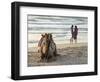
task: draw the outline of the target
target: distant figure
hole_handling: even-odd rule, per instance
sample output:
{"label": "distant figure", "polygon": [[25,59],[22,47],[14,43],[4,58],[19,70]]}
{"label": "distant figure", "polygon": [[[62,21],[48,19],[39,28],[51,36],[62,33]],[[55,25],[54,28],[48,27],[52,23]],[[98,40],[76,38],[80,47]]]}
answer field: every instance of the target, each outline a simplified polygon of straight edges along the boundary
{"label": "distant figure", "polygon": [[77,42],[77,40],[78,30],[77,26],[75,26],[74,33],[74,38],[76,44]]}
{"label": "distant figure", "polygon": [[73,28],[73,24],[71,27],[71,35],[72,35],[70,39],[70,43],[73,43],[74,34],[73,30],[74,32]]}
{"label": "distant figure", "polygon": [[76,44],[77,42],[78,29],[76,25],[74,29],[72,24],[71,29],[71,35],[72,35],[70,39],[70,43],[74,43],[73,42],[74,39]]}

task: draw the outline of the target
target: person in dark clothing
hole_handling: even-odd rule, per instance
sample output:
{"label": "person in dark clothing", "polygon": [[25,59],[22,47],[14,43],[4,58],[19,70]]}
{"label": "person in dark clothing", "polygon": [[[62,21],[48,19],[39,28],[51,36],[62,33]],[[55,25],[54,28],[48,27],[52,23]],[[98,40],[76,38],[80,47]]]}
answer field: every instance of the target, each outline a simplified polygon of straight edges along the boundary
{"label": "person in dark clothing", "polygon": [[73,34],[73,24],[71,27],[71,34]]}
{"label": "person in dark clothing", "polygon": [[77,42],[77,40],[78,30],[77,26],[75,26],[74,33],[74,38],[76,44]]}
{"label": "person in dark clothing", "polygon": [[73,24],[71,27],[71,35],[72,35],[70,39],[70,43],[73,43],[74,34],[73,30],[74,32],[73,28]]}

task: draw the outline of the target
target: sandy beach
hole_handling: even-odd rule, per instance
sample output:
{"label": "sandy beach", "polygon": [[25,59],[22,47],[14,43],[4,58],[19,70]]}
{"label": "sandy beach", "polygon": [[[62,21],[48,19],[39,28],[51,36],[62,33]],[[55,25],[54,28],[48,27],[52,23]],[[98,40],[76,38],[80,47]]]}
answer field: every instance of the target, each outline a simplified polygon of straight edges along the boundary
{"label": "sandy beach", "polygon": [[78,43],[76,44],[59,44],[55,45],[57,46],[57,52],[58,56],[52,59],[52,61],[48,62],[40,62],[40,55],[37,51],[37,47],[34,47],[28,48],[28,65],[29,67],[34,66],[47,66],[62,65],[74,65],[83,64],[87,64],[88,62],[87,58],[88,60],[88,53],[87,48],[88,50],[88,44],[86,43]]}

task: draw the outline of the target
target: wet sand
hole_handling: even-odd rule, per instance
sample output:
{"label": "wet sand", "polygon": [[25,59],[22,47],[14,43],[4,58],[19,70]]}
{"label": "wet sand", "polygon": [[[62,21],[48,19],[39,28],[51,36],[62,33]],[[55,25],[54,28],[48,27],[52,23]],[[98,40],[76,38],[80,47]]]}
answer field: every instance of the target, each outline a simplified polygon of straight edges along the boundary
{"label": "wet sand", "polygon": [[87,43],[79,43],[75,44],[57,44],[57,51],[58,57],[57,55],[54,59],[53,57],[49,62],[40,62],[40,55],[37,51],[37,48],[35,47],[29,49],[28,52],[28,65],[29,67],[34,66],[48,66],[63,65],[74,65],[83,64],[87,64],[88,62],[87,63],[88,59],[87,61],[88,57],[88,53],[87,48],[88,48]]}

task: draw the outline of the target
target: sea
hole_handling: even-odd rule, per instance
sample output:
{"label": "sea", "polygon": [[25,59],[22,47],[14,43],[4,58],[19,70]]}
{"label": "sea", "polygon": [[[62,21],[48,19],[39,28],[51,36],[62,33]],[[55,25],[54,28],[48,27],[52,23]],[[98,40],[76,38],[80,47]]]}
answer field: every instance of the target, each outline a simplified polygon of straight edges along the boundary
{"label": "sea", "polygon": [[75,25],[76,26],[78,27],[78,31],[77,42],[80,43],[84,43],[88,42],[88,17],[81,17],[65,16],[53,16],[49,15],[51,16],[45,15],[38,15],[28,14],[27,17],[27,21],[28,37],[28,47],[35,47],[37,46],[39,41],[41,37],[41,34],[47,33],[51,33],[53,37],[55,43],[58,44],[63,44],[70,43],[71,33],[71,26],[73,25],[75,29]]}

